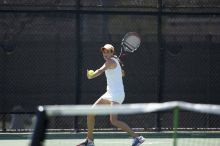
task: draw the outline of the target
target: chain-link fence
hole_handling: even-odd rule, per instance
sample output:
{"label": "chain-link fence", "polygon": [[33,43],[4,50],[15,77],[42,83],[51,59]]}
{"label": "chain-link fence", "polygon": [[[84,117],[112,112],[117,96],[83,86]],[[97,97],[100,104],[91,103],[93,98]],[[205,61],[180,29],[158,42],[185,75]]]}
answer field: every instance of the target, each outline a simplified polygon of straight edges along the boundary
{"label": "chain-link fence", "polygon": [[[103,62],[102,57],[98,49],[106,43],[111,43],[115,46],[117,53],[119,51],[121,39],[126,32],[135,31],[141,35],[142,39],[142,43],[138,51],[126,57],[125,63],[126,76],[124,80],[126,96],[125,103],[157,102],[161,102],[173,100],[182,100],[192,102],[212,103],[219,104],[220,100],[219,82],[220,78],[219,74],[220,70],[219,63],[220,54],[219,50],[220,42],[220,9],[220,2],[216,0],[211,1],[205,0],[113,0],[96,0],[92,1],[86,0],[35,0],[29,1],[23,0],[19,1],[5,0],[0,2],[0,48],[0,77],[1,102],[0,106],[1,116],[0,120],[2,124],[1,129],[9,129],[11,118],[9,118],[18,106],[22,108],[22,112],[35,112],[38,105],[53,104],[91,104],[105,92],[105,78],[101,77],[94,80],[87,81],[85,74],[87,69],[95,69],[101,66]],[[142,116],[134,118],[121,117],[129,121],[134,128],[139,124],[143,128],[157,128],[166,127],[167,117],[162,113],[149,116]],[[52,120],[51,129],[57,129],[85,128],[85,117],[79,118],[72,117],[62,118],[56,117]],[[99,127],[107,128],[111,127],[106,117],[100,117],[101,121],[107,121],[97,123]],[[34,120],[34,116],[28,116],[29,120],[22,119],[26,121],[26,129],[30,128],[29,122]],[[206,119],[213,121],[211,116],[207,116]],[[184,114],[183,117],[190,117],[190,114]],[[219,128],[218,122],[212,122]],[[24,113],[19,116],[23,117]]]}

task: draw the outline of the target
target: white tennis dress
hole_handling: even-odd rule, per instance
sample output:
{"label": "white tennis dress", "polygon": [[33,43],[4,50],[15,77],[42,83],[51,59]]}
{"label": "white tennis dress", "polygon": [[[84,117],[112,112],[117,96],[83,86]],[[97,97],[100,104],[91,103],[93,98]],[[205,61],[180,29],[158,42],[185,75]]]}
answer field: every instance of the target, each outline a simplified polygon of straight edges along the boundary
{"label": "white tennis dress", "polygon": [[119,63],[118,59],[117,59],[113,57],[111,59],[115,61],[117,65],[116,68],[112,69],[107,69],[105,72],[106,77],[107,81],[107,89],[106,93],[100,98],[106,99],[110,101],[113,101],[121,104],[124,100],[125,97],[124,88],[122,77],[122,73],[120,64]]}

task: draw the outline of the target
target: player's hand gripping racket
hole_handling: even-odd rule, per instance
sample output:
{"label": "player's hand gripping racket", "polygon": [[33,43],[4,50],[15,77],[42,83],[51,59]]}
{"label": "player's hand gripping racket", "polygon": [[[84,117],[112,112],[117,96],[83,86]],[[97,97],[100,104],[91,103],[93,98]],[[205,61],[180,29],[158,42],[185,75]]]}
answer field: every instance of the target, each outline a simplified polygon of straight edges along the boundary
{"label": "player's hand gripping racket", "polygon": [[[118,57],[120,60],[128,53],[132,53],[138,49],[141,43],[141,39],[138,33],[134,32],[129,32],[127,33],[126,33],[122,40],[121,44],[121,48],[120,53]],[[123,64],[121,61],[122,65],[123,67]]]}

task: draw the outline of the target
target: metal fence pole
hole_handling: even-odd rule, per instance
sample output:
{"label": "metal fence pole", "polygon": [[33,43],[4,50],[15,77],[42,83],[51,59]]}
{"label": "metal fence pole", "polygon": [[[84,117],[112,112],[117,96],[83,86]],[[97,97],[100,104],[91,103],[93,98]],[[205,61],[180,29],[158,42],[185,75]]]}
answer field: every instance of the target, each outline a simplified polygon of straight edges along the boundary
{"label": "metal fence pole", "polygon": [[[2,92],[1,97],[2,95],[1,99],[2,97],[1,101],[2,103],[1,105],[2,109],[0,109],[4,112],[6,112],[5,105],[7,105],[6,99],[5,95],[6,97],[6,77],[8,65],[8,59],[10,54],[8,54],[5,52],[3,52],[3,62],[2,77]],[[6,114],[4,113],[2,117],[2,131],[5,132],[6,132]]]}
{"label": "metal fence pole", "polygon": [[177,146],[177,140],[178,136],[177,138],[177,133],[179,122],[179,107],[175,107],[173,110],[173,146]]}
{"label": "metal fence pole", "polygon": [[[79,104],[80,103],[80,99],[79,101],[81,94],[81,81],[82,65],[82,59],[81,61],[82,55],[81,38],[81,29],[80,22],[81,24],[80,15],[80,0],[77,0],[77,4],[76,21],[76,45],[77,49],[76,62],[77,73],[76,74],[76,87],[75,100],[75,104]],[[77,133],[78,129],[78,117],[76,116],[74,120],[74,128],[76,131]]]}
{"label": "metal fence pole", "polygon": [[[162,102],[163,90],[164,73],[164,50],[162,44],[162,0],[159,0],[158,3],[158,27],[157,25],[158,33],[157,31],[158,43],[159,56],[158,65],[158,85],[157,102]],[[156,126],[158,131],[162,130],[161,129],[161,113],[159,112],[157,113],[156,122]]]}

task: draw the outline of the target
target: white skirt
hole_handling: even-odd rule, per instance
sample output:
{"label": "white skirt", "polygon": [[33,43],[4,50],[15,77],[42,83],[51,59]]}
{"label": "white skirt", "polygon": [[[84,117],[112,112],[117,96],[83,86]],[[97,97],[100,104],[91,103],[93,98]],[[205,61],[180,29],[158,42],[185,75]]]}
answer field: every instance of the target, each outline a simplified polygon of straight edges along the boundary
{"label": "white skirt", "polygon": [[101,98],[104,99],[111,101],[116,102],[120,104],[124,103],[123,102],[125,97],[125,93],[124,92],[118,93],[111,93],[108,91],[102,95]]}

